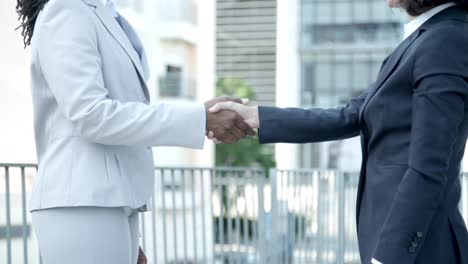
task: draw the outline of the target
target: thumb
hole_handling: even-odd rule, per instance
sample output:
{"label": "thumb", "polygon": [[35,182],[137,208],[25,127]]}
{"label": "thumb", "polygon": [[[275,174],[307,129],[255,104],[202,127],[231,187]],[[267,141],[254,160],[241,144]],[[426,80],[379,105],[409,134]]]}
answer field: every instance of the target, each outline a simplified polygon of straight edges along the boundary
{"label": "thumb", "polygon": [[208,110],[211,111],[209,112],[216,113],[222,110],[232,110],[235,103],[231,102],[221,102],[216,104]]}

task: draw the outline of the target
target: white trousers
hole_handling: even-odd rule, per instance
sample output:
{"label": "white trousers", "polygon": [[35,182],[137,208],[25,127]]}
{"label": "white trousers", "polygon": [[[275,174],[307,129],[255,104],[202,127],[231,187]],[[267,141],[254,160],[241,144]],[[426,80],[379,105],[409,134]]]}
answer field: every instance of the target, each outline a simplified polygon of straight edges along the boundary
{"label": "white trousers", "polygon": [[108,207],[65,207],[63,208],[57,208],[38,210],[32,212],[32,223],[36,233],[43,264],[137,264],[139,244],[139,218],[137,210],[124,207],[106,208]]}

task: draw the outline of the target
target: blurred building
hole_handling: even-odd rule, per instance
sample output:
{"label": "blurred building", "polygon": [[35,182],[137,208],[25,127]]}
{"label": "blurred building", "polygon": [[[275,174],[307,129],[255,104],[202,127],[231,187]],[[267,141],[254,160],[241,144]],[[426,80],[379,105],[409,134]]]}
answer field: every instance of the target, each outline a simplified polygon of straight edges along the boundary
{"label": "blurred building", "polygon": [[[144,43],[147,53],[151,71],[149,86],[153,104],[162,100],[176,103],[182,101],[204,101],[210,99],[215,95],[214,80],[214,4],[209,1],[193,0],[113,0],[121,13],[137,30]],[[208,143],[204,151],[197,151],[179,148],[154,148],[155,162],[156,166],[212,166],[214,162],[214,151],[212,146]]]}
{"label": "blurred building", "polygon": [[[398,11],[390,11],[382,0],[115,0],[120,12],[135,26],[145,45],[152,73],[149,86],[153,104],[161,100],[176,102],[191,100],[203,101],[214,97],[216,68],[218,77],[234,77],[243,79],[255,89],[260,104],[305,107],[336,107],[363,91],[375,78],[381,61],[401,41],[404,16]],[[214,218],[220,215],[224,193],[231,194],[224,198],[237,201],[226,202],[229,216],[245,211],[244,221],[261,217],[252,215],[261,193],[267,213],[272,207],[270,200],[278,202],[277,207],[288,209],[292,200],[296,203],[291,208],[298,208],[295,192],[279,191],[279,200],[271,200],[273,192],[268,183],[262,188],[254,173],[240,176],[236,170],[224,182],[222,177],[213,177],[212,171],[171,168],[157,171],[153,213],[142,214],[141,222],[143,237],[140,242],[148,249],[148,258],[155,263],[180,263],[175,260],[184,259],[183,263],[222,263],[209,258],[218,252],[236,259],[242,256],[229,253],[238,250],[233,247],[240,240],[233,234],[226,239],[222,239],[224,221]],[[7,74],[0,75],[0,163],[17,162],[35,162],[35,156],[29,81],[29,51],[23,49],[20,34],[13,30],[18,24],[14,0],[0,1],[0,31],[2,42],[0,70]],[[16,263],[29,256],[31,263],[39,263],[37,244],[30,223],[30,216],[25,210],[36,169],[32,167],[23,171],[16,167],[8,171],[0,167],[0,212],[11,212],[11,220],[3,213],[0,218],[0,264],[7,257],[6,224],[11,221],[12,257]],[[276,154],[279,168],[299,168],[303,167],[336,168],[348,171],[359,169],[360,147],[358,138],[348,141],[308,145],[276,145]],[[213,146],[209,142],[203,152],[176,148],[154,148],[156,166],[185,166],[213,167]],[[335,191],[325,196],[313,189],[302,186],[299,192],[304,201],[315,195],[329,202]],[[355,189],[348,189],[345,195],[347,201],[354,201]],[[313,185],[312,179],[318,177],[309,177],[306,183],[294,180],[297,185]],[[240,186],[245,189],[244,197],[236,197]],[[281,223],[291,216],[280,212]],[[339,219],[331,213],[326,219]],[[240,251],[249,251],[249,247],[240,247]],[[222,189],[230,184],[238,185],[231,188]],[[466,191],[461,199],[468,199]],[[466,159],[464,168],[468,168],[468,159]],[[251,263],[243,258],[241,263]],[[467,212],[466,203],[462,209]]]}
{"label": "blurred building", "polygon": [[[215,2],[202,0],[113,0],[119,11],[137,30],[145,46],[151,71],[151,75],[148,86],[150,90],[152,103],[163,102],[179,103],[185,101],[196,101],[203,102],[215,97],[215,20]],[[194,201],[192,197],[200,197],[202,191],[209,189],[209,181],[200,182],[193,179],[194,176],[182,174],[178,171],[168,170],[165,175],[158,173],[156,179],[154,201],[154,217],[149,213],[142,214],[141,227],[146,238],[156,235],[156,239],[141,241],[148,250],[148,257],[156,263],[176,263],[182,256],[190,263],[195,263],[195,259],[206,253],[200,245],[207,245],[209,256],[212,248],[211,221],[205,224],[199,219],[210,219],[210,212],[202,208],[210,208],[211,200]],[[170,147],[153,147],[155,165],[159,167],[212,167],[214,163],[214,151],[213,144],[207,141],[204,151]],[[186,219],[198,219],[191,226],[186,225]],[[200,230],[206,227],[206,240],[200,236]],[[175,207],[174,211],[167,209]]]}
{"label": "blurred building", "polygon": [[[403,25],[407,20],[400,10],[391,10],[383,0],[295,0],[279,2],[278,8],[278,72],[277,98],[279,106],[322,107],[327,108],[340,106],[361,93],[376,79],[381,63],[403,39]],[[359,138],[344,141],[296,146],[278,146],[276,153],[281,167],[322,168],[335,168],[347,170],[360,170],[361,152]]]}
{"label": "blurred building", "polygon": [[217,78],[238,78],[244,80],[246,84],[252,87],[256,94],[256,101],[263,105],[275,105],[276,43],[276,20],[277,6],[276,0],[216,0],[216,61]]}

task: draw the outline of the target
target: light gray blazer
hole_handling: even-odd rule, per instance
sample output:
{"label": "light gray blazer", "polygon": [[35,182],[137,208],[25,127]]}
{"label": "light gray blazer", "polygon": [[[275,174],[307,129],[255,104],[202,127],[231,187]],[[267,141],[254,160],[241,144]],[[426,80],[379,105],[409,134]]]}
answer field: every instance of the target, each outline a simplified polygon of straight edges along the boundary
{"label": "light gray blazer", "polygon": [[[140,208],[150,200],[154,184],[154,173],[151,146],[175,146],[202,149],[205,137],[205,109],[202,103],[162,104],[150,105],[146,82],[148,74],[142,61],[118,23],[100,0],[50,0],[38,17],[32,42],[32,60],[31,65],[35,136],[39,168],[32,192],[30,210],[54,207],[87,206],[102,206],[106,207],[125,206]],[[122,25],[128,33],[137,35],[125,20]]]}

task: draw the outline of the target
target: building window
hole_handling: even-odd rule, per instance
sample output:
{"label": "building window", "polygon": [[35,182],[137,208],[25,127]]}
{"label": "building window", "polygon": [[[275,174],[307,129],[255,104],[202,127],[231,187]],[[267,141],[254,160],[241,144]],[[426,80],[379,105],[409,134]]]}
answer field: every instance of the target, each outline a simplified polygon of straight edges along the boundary
{"label": "building window", "polygon": [[392,12],[384,2],[380,0],[301,0],[301,17],[300,21],[301,27],[301,42],[303,48],[319,44],[340,43],[350,44],[365,43],[391,43],[400,41],[403,32],[401,24],[404,18],[401,12]]}
{"label": "building window", "polygon": [[180,67],[168,65],[166,67],[166,71],[165,75],[160,78],[160,96],[163,97],[180,97],[182,94],[182,68]]}
{"label": "building window", "polygon": [[344,103],[367,88],[373,81],[376,77],[385,54],[376,53],[376,58],[369,57],[365,54],[347,54],[346,56],[331,53],[327,55],[306,55],[302,57],[302,65],[301,102],[303,107],[334,107]]}
{"label": "building window", "polygon": [[[397,12],[392,12],[383,0],[300,0],[299,15],[300,32],[298,49],[300,53],[301,73],[301,91],[300,95],[302,106],[306,108],[312,107],[331,108],[344,104],[361,93],[376,79],[381,64],[384,59],[402,40],[404,18]],[[340,153],[336,150],[340,145],[322,144],[309,144],[301,147],[301,165],[306,167],[337,168]],[[359,149],[355,155],[360,155]]]}
{"label": "building window", "polygon": [[181,98],[194,99],[196,95],[196,82],[192,79],[184,75],[182,68],[177,66],[167,65],[165,74],[159,78],[159,94],[161,98]]}
{"label": "building window", "polygon": [[391,22],[387,22],[383,23],[367,23],[345,24],[308,25],[305,26],[302,39],[305,45],[335,43],[361,43],[394,41],[400,38],[401,25],[399,23]]}

